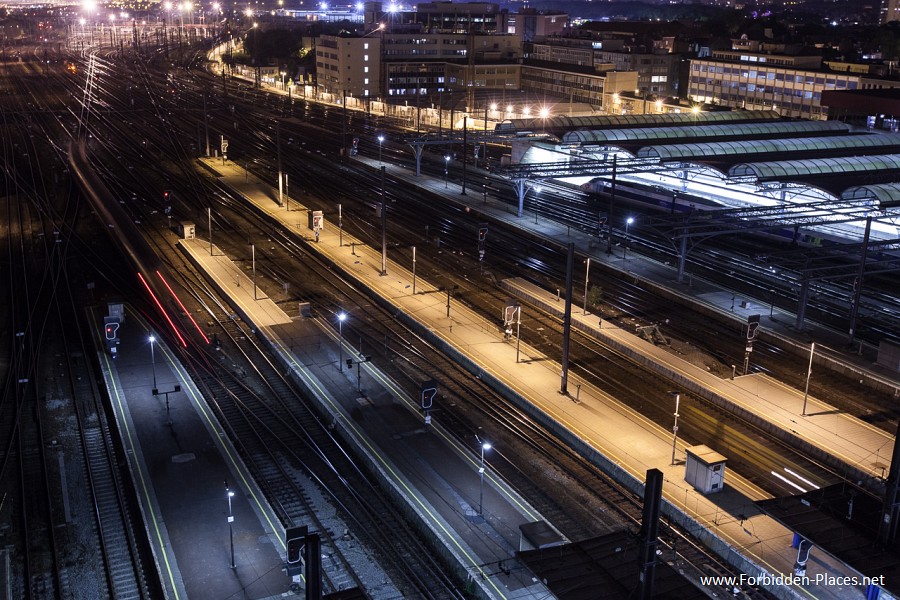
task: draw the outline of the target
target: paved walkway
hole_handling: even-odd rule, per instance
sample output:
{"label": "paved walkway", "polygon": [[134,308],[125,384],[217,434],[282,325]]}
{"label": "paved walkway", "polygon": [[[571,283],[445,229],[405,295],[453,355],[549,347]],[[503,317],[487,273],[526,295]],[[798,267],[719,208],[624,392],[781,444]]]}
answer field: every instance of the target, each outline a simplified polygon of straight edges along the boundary
{"label": "paved walkway", "polygon": [[[765,497],[761,490],[729,471],[724,492],[705,497],[684,482],[684,466],[671,464],[672,431],[661,428],[585,382],[569,380],[569,390],[580,384],[579,403],[559,395],[559,366],[547,362],[532,348],[521,346],[523,360],[516,362],[516,346],[503,340],[498,325],[454,304],[448,318],[444,294],[423,293],[436,289],[420,279],[417,283],[417,294],[412,294],[412,277],[405,267],[389,261],[386,278],[381,276],[381,254],[343,233],[343,245],[339,245],[336,225],[327,222],[313,248],[363,285],[373,289],[396,306],[402,318],[414,319],[438,341],[483,368],[485,377],[491,377],[533,406],[548,423],[559,423],[599,461],[607,461],[611,469],[626,473],[638,485],[648,468],[658,468],[666,474],[664,492],[670,511],[700,537],[719,540],[731,552],[741,553],[756,565],[746,564],[747,573],[791,573],[796,553],[790,546],[792,533],[757,511],[752,501]],[[772,419],[823,445],[839,439],[847,445],[833,448],[835,454],[864,470],[880,470],[877,457],[889,452],[890,438],[857,421],[832,414],[830,408],[812,398],[808,406],[809,417],[799,420],[799,407],[782,403],[782,398],[794,399],[797,393],[779,386],[776,382],[755,376],[728,381],[696,377],[698,386],[704,386],[729,399],[753,402],[755,397],[773,395],[780,399],[773,403],[783,410]],[[206,161],[228,184],[269,214],[312,239],[305,222],[277,205],[268,186],[249,177],[236,165]],[[811,585],[788,592],[784,589],[774,590],[785,597],[850,598],[863,596],[863,590]],[[850,569],[820,551],[813,551],[809,573],[854,574]],[[391,176],[407,177],[437,193],[444,193],[443,182],[423,177],[417,179],[391,166]],[[652,346],[643,347],[631,335],[603,326],[604,336],[615,336],[642,350],[652,351]],[[657,356],[672,368],[672,356]],[[553,236],[547,226],[539,226],[541,233]],[[522,227],[525,221],[511,217],[510,221]],[[684,456],[684,447],[678,444],[678,455]],[[687,373],[684,364],[676,366]],[[688,518],[677,516],[682,511]]]}

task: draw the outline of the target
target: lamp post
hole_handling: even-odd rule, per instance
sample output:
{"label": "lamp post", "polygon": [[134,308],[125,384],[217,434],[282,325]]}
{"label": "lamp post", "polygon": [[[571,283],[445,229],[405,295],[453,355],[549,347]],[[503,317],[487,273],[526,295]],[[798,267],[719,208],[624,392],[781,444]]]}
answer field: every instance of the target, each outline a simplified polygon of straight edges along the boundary
{"label": "lamp post", "polygon": [[802,411],[802,416],[807,416],[806,413],[809,385],[810,380],[815,349],[815,342],[811,343],[808,369],[806,379]]}
{"label": "lamp post", "polygon": [[445,188],[448,188],[448,174],[450,157],[449,155],[445,155],[444,160],[445,158]]}
{"label": "lamp post", "polygon": [[230,535],[231,557],[231,567],[232,569],[236,568],[234,550],[233,527],[234,518],[232,510],[232,499],[235,493],[228,488],[227,480],[225,481],[229,514],[228,519]]}
{"label": "lamp post", "polygon": [[677,437],[678,425],[679,410],[680,400],[680,393],[676,392],[669,392],[675,396],[675,410],[674,414],[673,437],[672,450],[671,465],[675,465],[675,457]]}
{"label": "lamp post", "polygon": [[480,485],[479,508],[478,514],[483,516],[483,500],[484,478],[484,473],[485,469],[484,464],[485,451],[492,449],[491,443],[485,442],[481,444],[481,458],[479,471],[480,477]]}
{"label": "lamp post", "polygon": [[628,235],[629,227],[634,221],[634,217],[628,217],[626,220],[625,234],[625,238],[623,246],[623,260],[627,260],[627,249],[629,240]]}
{"label": "lamp post", "polygon": [[378,134],[377,139],[379,143],[379,166],[383,165],[382,164],[382,149],[383,143],[385,138],[384,135],[379,135]]}
{"label": "lamp post", "polygon": [[339,369],[342,373],[343,367],[342,346],[343,344],[342,325],[348,315],[342,312],[337,315],[339,326]]}
{"label": "lamp post", "polygon": [[149,338],[151,353],[152,368],[153,378],[153,388],[154,394],[157,389],[157,383],[155,367],[155,359],[154,344],[156,340],[155,336],[151,335],[150,334]]}

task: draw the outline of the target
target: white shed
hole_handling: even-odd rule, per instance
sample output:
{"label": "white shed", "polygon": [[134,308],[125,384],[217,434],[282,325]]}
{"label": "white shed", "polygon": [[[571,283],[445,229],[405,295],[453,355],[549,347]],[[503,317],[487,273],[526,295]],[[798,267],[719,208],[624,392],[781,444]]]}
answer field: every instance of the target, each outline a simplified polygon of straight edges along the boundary
{"label": "white shed", "polygon": [[703,445],[686,448],[687,455],[685,480],[703,494],[708,494],[721,491],[724,485],[726,457]]}

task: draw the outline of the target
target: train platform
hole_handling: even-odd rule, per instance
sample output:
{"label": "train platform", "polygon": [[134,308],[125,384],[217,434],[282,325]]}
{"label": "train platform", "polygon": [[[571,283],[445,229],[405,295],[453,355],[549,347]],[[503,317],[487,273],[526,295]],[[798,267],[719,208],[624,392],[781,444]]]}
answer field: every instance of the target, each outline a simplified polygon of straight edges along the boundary
{"label": "train platform", "polygon": [[[344,234],[342,245],[334,223],[327,222],[312,247],[360,285],[370,287],[397,308],[399,317],[414,321],[437,343],[483,369],[478,375],[492,381],[521,399],[537,417],[576,445],[639,490],[647,469],[658,468],[665,473],[666,511],[698,537],[728,555],[750,575],[792,573],[797,551],[791,547],[792,533],[756,509],[754,501],[767,497],[758,487],[729,471],[724,492],[703,495],[684,481],[684,444],[676,443],[679,460],[671,465],[672,432],[656,425],[589,384],[569,378],[568,395],[561,395],[559,366],[524,345],[519,349],[505,339],[497,322],[489,322],[460,306],[453,306],[448,317],[444,294],[434,294],[436,287],[420,280],[415,294],[412,290],[412,273],[405,267],[389,259],[386,276],[381,276],[381,253]],[[278,205],[269,186],[249,176],[238,165],[204,161],[227,184],[263,210],[312,241],[314,237],[305,220]],[[810,560],[808,584],[774,585],[769,590],[781,597],[853,598],[866,596],[862,586],[817,585],[815,574],[860,576],[847,566],[823,552],[814,549]],[[788,392],[756,377],[727,382],[717,379],[702,382],[722,394]],[[823,427],[832,431],[831,437],[853,439],[858,435],[848,431],[861,425],[851,419],[832,419]],[[444,181],[401,174],[398,167],[392,167],[392,176],[401,176],[445,195]],[[798,419],[793,429],[799,431],[817,422],[815,418]],[[810,398],[810,412],[828,413],[826,406]],[[868,468],[877,468],[877,460],[866,466],[864,460],[852,459]],[[866,427],[858,436],[871,436],[873,432]],[[849,428],[847,433],[834,431],[836,427]],[[873,458],[879,450],[872,448],[869,453]]]}
{"label": "train platform", "polygon": [[[214,245],[212,253],[206,240],[186,239],[178,243],[196,266],[205,272],[220,292],[229,297],[240,317],[254,327],[257,336],[266,342],[295,377],[330,415],[333,427],[340,430],[378,468],[385,483],[403,499],[468,576],[472,586],[482,586],[484,597],[518,599],[541,598],[548,596],[547,588],[520,569],[510,569],[506,563],[520,545],[519,525],[536,522],[544,519],[490,470],[491,451],[487,451],[483,485],[480,475],[480,458],[443,433],[439,424],[425,425],[415,401],[379,372],[349,340],[342,338],[333,326],[316,317],[304,318],[295,304],[292,316],[252,284],[240,267]],[[352,360],[353,367],[346,366],[346,359]]]}
{"label": "train platform", "polygon": [[[852,480],[881,479],[893,453],[894,437],[880,429],[842,412],[816,398],[782,384],[763,372],[723,379],[671,352],[663,346],[655,344],[580,309],[574,309],[572,313],[573,325],[642,364],[679,384],[680,389],[698,395],[793,444]],[[543,289],[522,279],[503,280],[500,285],[514,296],[561,317],[564,309],[555,293]],[[797,481],[793,485],[796,491],[810,491],[811,485]]]}
{"label": "train platform", "polygon": [[281,598],[290,587],[290,579],[283,571],[284,531],[198,390],[159,335],[151,345],[151,331],[138,315],[129,312],[118,331],[119,341],[115,360],[106,350],[102,332],[103,316],[96,307],[90,315],[100,325],[95,336],[99,360],[144,520],[166,597],[170,600],[243,598],[255,600]]}

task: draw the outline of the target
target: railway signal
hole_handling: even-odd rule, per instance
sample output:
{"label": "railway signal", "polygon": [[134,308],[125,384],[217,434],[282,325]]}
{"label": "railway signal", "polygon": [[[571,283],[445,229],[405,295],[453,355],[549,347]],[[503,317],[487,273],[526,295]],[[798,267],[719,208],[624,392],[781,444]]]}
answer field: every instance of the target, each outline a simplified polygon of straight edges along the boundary
{"label": "railway signal", "polygon": [[437,382],[434,380],[429,380],[422,383],[421,392],[421,400],[422,408],[427,410],[433,406],[433,401],[437,393]]}
{"label": "railway signal", "polygon": [[300,526],[287,528],[285,535],[287,547],[287,564],[295,564],[301,561],[308,531],[308,526]]}
{"label": "railway signal", "polygon": [[485,244],[486,238],[488,231],[488,223],[479,223],[478,228],[478,247],[479,261],[482,263],[485,255]]}
{"label": "railway signal", "polygon": [[745,350],[743,372],[746,376],[749,366],[749,356],[753,349],[753,343],[756,337],[760,322],[760,314],[748,315],[747,341]]}
{"label": "railway signal", "polygon": [[759,326],[760,322],[760,317],[761,316],[758,314],[748,316],[747,340],[751,341],[755,340]]}
{"label": "railway signal", "polygon": [[105,327],[105,336],[107,340],[111,341],[115,341],[117,337],[117,332],[119,325],[118,323],[107,323]]}

